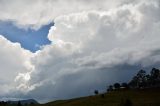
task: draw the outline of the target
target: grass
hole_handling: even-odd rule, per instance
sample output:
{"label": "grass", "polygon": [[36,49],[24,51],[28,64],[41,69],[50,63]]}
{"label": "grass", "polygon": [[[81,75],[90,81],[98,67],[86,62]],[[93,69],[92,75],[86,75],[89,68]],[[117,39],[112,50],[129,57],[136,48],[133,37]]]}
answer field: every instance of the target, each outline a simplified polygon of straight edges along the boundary
{"label": "grass", "polygon": [[133,90],[122,90],[114,91],[107,93],[103,94],[105,95],[104,98],[101,96],[101,94],[93,96],[84,97],[78,98],[67,100],[60,100],[51,102],[44,104],[41,105],[46,106],[119,106],[119,104],[127,99],[128,99],[132,102],[133,106],[160,106],[160,89],[156,88],[152,89]]}

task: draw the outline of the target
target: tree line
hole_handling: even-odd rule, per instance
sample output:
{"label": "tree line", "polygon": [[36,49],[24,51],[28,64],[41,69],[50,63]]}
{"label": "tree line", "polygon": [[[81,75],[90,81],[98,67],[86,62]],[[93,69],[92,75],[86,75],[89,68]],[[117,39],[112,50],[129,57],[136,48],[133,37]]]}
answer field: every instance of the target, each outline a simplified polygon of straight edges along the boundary
{"label": "tree line", "polygon": [[[119,84],[121,83],[114,83],[113,85],[109,85],[107,88],[107,92],[111,92],[116,90],[125,89],[138,89],[153,88],[159,88],[160,86],[160,70],[156,68],[152,68],[152,69],[148,75],[145,70],[142,69],[138,71],[136,75],[134,76],[133,77],[127,84],[126,82]],[[133,105],[132,101],[128,98],[124,100],[122,99],[119,105],[117,106],[133,106]],[[100,93],[98,92],[100,91],[96,90],[93,92],[97,95]],[[104,99],[105,95],[103,92],[101,95],[102,99],[103,97]]]}
{"label": "tree line", "polygon": [[36,103],[30,102],[32,103],[23,103],[25,104],[21,103],[21,101],[14,102],[6,101],[0,101],[0,106],[32,106]]}
{"label": "tree line", "polygon": [[110,91],[118,89],[136,89],[151,88],[160,87],[160,70],[156,68],[152,68],[152,69],[148,75],[145,70],[142,69],[138,71],[138,73],[127,83],[123,83],[119,84],[121,83],[116,83],[112,85],[108,86],[107,92],[108,91]]}
{"label": "tree line", "polygon": [[[109,85],[107,89],[107,92],[120,89],[136,89],[151,88],[156,88],[160,87],[160,69],[154,68],[153,67],[149,74],[147,74],[145,70],[142,69],[138,71],[138,72],[127,84],[126,82],[119,84],[121,83],[114,83],[113,85]],[[100,93],[98,92],[100,91],[96,90],[94,92],[96,95]]]}

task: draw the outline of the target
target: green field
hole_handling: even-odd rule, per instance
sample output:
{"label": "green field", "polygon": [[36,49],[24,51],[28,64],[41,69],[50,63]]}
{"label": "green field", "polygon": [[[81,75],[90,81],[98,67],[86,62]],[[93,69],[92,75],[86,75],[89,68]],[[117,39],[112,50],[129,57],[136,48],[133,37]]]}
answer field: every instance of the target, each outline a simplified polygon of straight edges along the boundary
{"label": "green field", "polygon": [[131,102],[133,106],[160,106],[160,90],[159,88],[153,89],[152,87],[152,89],[134,90],[122,90],[114,91],[107,93],[103,94],[106,96],[102,97],[101,94],[95,96],[91,96],[78,98],[67,100],[62,100],[51,102],[44,104],[41,105],[46,106],[121,106],[120,104],[124,102],[127,99],[129,99]]}

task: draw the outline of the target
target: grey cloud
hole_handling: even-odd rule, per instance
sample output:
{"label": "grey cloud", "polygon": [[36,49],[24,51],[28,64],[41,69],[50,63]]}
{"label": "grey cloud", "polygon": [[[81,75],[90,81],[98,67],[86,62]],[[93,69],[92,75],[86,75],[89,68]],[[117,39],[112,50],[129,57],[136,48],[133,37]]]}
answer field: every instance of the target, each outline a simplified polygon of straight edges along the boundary
{"label": "grey cloud", "polygon": [[[100,7],[95,4],[96,0],[88,7],[87,3],[92,1],[77,1],[83,4],[81,8],[73,10],[75,5],[69,10],[62,12],[66,7],[61,9],[59,14],[57,13],[52,15],[50,11],[46,13],[48,17],[35,18],[35,17],[39,17],[39,12],[48,11],[48,8],[43,8],[39,10],[34,18],[40,20],[36,21],[31,19],[26,16],[28,20],[24,23],[16,17],[18,15],[12,16],[19,24],[24,25],[32,24],[38,26],[40,26],[50,21],[55,17],[55,26],[52,27],[49,32],[48,37],[52,42],[52,44],[45,46],[40,50],[35,53],[28,56],[23,56],[23,54],[27,52],[24,49],[22,54],[21,52],[22,57],[29,57],[21,60],[25,61],[29,59],[28,64],[33,68],[29,71],[16,75],[16,85],[17,89],[10,93],[11,97],[36,98],[42,102],[50,100],[63,99],[92,94],[94,89],[99,89],[103,92],[107,85],[119,81],[121,82],[129,80],[140,68],[149,69],[154,66],[159,67],[159,61],[160,40],[159,36],[160,20],[158,12],[159,10],[159,0],[147,2],[143,0],[140,1],[128,2],[124,4],[114,6],[108,10],[102,6],[102,10],[98,9]],[[52,1],[59,3],[63,6],[67,2],[57,1]],[[37,6],[42,7],[43,2],[39,0]],[[48,4],[43,4],[47,6],[52,4],[50,0],[47,0]],[[30,5],[31,1],[24,1]],[[86,7],[82,13],[82,7]],[[34,10],[33,13],[25,13],[34,15]],[[15,56],[20,55],[15,52]],[[104,0],[103,1],[101,5],[105,2],[108,2]],[[14,3],[11,3],[14,9]],[[24,4],[21,0],[20,4]],[[35,1],[34,0],[33,6],[38,7],[34,5]],[[53,9],[51,5],[49,9]]]}
{"label": "grey cloud", "polygon": [[[50,40],[54,42],[50,45],[45,47],[40,51],[35,54],[32,59],[32,64],[35,68],[31,74],[30,73],[31,78],[28,86],[35,89],[31,90],[27,93],[36,98],[36,94],[39,98],[37,99],[48,97],[48,100],[54,99],[67,98],[92,94],[93,89],[96,89],[97,87],[102,90],[109,84],[118,81],[128,81],[131,76],[137,72],[139,68],[149,69],[154,66],[159,67],[158,63],[159,63],[159,23],[160,21],[156,13],[156,11],[160,9],[150,2],[147,3],[150,5],[146,5],[146,2],[139,2],[134,5],[123,5],[113,10],[105,11],[92,11],[76,13],[68,15],[60,16],[55,19],[55,25],[50,30],[48,36]],[[141,11],[146,7],[151,9],[155,15]],[[53,93],[43,93],[48,86],[47,91]]]}

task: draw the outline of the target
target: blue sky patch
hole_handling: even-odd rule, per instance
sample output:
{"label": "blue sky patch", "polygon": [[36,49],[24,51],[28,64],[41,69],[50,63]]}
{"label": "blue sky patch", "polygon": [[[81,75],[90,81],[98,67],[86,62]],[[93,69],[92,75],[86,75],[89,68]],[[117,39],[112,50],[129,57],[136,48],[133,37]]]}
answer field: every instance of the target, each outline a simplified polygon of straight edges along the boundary
{"label": "blue sky patch", "polygon": [[23,48],[24,48],[33,52],[34,52],[40,49],[40,46],[50,44],[50,42],[47,37],[50,27],[53,26],[53,23],[52,23],[48,25],[46,25],[37,30],[27,29],[29,30],[21,29],[19,28],[14,25],[10,22],[4,22],[0,21],[0,35],[2,35],[9,40],[13,42],[19,42]]}

